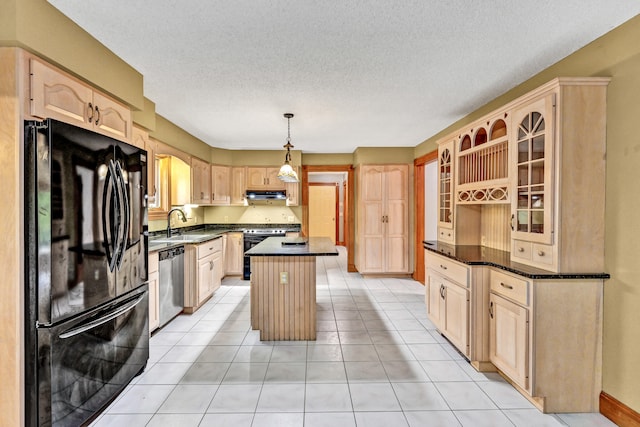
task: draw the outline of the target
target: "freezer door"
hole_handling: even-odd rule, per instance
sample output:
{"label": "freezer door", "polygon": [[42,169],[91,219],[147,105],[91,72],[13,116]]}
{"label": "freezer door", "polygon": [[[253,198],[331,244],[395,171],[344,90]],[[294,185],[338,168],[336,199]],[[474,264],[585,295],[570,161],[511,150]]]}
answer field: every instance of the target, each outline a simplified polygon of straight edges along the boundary
{"label": "freezer door", "polygon": [[[149,352],[148,309],[148,294],[146,285],[137,290],[100,309],[93,310],[86,314],[52,327],[38,329],[38,410],[27,410],[27,417],[38,417],[38,425],[65,426],[79,426],[89,419],[122,390],[146,365]],[[25,425],[35,425],[34,420],[30,418]]]}

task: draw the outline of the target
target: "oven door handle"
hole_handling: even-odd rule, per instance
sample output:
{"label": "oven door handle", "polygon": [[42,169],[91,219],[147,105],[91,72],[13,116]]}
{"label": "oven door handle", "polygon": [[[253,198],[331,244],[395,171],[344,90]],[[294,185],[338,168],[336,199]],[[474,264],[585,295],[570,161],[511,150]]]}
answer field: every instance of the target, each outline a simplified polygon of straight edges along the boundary
{"label": "oven door handle", "polygon": [[67,339],[87,331],[110,321],[118,317],[131,310],[143,300],[146,292],[135,299],[124,304],[114,311],[98,319],[94,320],[88,322],[67,330],[59,335],[59,339]]}

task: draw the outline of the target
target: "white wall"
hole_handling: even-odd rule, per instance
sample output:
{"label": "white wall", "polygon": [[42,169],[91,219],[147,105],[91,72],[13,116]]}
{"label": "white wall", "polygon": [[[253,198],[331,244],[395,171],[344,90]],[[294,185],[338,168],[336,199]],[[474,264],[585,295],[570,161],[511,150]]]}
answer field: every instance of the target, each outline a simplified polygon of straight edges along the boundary
{"label": "white wall", "polygon": [[436,161],[425,164],[424,170],[425,176],[425,216],[424,221],[425,227],[425,240],[437,240],[437,214],[438,210],[437,197],[437,161]]}

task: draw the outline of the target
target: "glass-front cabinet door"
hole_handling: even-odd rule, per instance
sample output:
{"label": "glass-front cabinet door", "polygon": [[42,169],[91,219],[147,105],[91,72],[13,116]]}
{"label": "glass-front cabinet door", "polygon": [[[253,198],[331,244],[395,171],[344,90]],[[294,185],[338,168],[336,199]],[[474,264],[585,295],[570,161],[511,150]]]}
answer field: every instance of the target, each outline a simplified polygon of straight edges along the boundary
{"label": "glass-front cabinet door", "polygon": [[512,163],[515,174],[512,202],[512,214],[511,218],[512,238],[528,241],[548,244],[552,244],[553,228],[553,169],[554,109],[554,94],[549,94],[544,97],[516,110],[513,116],[515,130],[511,150],[513,157]]}
{"label": "glass-front cabinet door", "polygon": [[438,196],[439,203],[438,218],[439,227],[453,228],[453,151],[453,141],[439,145]]}

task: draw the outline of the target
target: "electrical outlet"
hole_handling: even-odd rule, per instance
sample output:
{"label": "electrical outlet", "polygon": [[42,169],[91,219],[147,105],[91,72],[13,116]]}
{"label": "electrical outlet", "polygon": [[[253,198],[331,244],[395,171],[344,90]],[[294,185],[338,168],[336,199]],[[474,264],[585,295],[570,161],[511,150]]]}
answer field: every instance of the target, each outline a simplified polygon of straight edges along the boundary
{"label": "electrical outlet", "polygon": [[293,223],[294,221],[294,216],[290,215],[289,217],[288,215],[288,219],[287,217],[289,223]]}
{"label": "electrical outlet", "polygon": [[285,285],[288,284],[288,272],[280,272],[280,283],[281,285]]}

